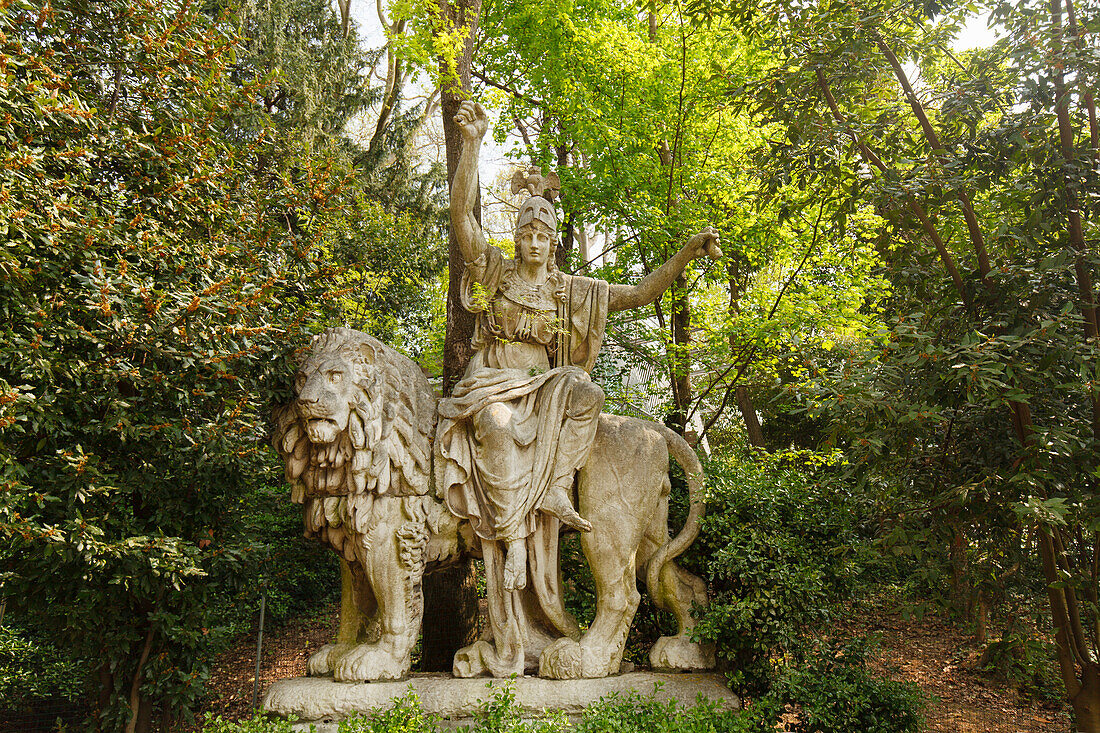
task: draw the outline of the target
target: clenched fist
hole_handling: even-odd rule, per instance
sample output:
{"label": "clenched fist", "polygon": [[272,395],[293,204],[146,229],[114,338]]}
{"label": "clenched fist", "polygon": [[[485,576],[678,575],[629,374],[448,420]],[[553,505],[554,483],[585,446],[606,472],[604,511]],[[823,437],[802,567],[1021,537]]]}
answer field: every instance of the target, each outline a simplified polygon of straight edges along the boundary
{"label": "clenched fist", "polygon": [[718,231],[714,228],[708,226],[692,237],[686,246],[691,253],[693,259],[708,256],[713,260],[719,260],[723,255],[720,245],[720,240]]}
{"label": "clenched fist", "polygon": [[488,121],[485,109],[478,103],[470,101],[462,102],[454,119],[460,130],[464,139],[468,141],[480,141],[487,131]]}

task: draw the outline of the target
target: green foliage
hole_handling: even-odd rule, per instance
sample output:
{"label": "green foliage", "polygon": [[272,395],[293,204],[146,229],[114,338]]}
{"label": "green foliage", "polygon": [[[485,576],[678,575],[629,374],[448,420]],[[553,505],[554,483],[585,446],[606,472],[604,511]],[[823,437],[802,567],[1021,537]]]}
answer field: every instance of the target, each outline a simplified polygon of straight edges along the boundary
{"label": "green foliage", "polygon": [[200,733],[289,733],[293,730],[291,721],[271,717],[263,715],[256,715],[251,718],[237,721],[226,720],[220,716],[215,716],[208,713],[204,718]]}
{"label": "green foliage", "polygon": [[320,328],[352,310],[336,286],[385,281],[358,294],[368,302],[356,311],[363,323],[394,322],[403,296],[438,267],[438,237],[431,238],[432,186],[427,182],[408,200],[394,181],[385,204],[364,197],[336,128],[348,113],[313,99],[337,117],[308,123],[328,134],[328,142],[283,134],[309,115],[276,120],[256,100],[281,93],[269,71],[242,73],[255,47],[242,45],[235,18],[209,15],[187,2],[156,3],[133,0],[40,3],[12,0],[0,3],[0,52],[3,63],[0,144],[0,477],[0,580],[10,619],[34,624],[35,637],[89,663],[72,676],[96,701],[92,726],[117,731],[133,720],[140,732],[161,715],[185,716],[203,693],[210,653],[256,608],[261,582],[267,582],[276,616],[304,605],[303,593],[320,592],[325,564],[286,575],[284,563],[313,564],[318,552],[302,544],[266,439],[271,405],[287,400],[294,353]]}
{"label": "green foliage", "polygon": [[810,454],[791,454],[786,457],[761,457],[757,462],[730,456],[715,458],[707,464],[709,490],[701,534],[684,562],[690,566],[697,562],[705,574],[713,600],[698,616],[697,635],[717,643],[719,656],[730,665],[734,689],[755,696],[765,691],[774,674],[774,660],[803,648],[813,631],[819,631],[833,618],[840,602],[850,596],[868,559],[867,510],[829,462],[816,466],[806,462]]}
{"label": "green foliage", "polygon": [[[561,713],[538,719],[524,719],[511,684],[492,686],[492,694],[471,713],[471,724],[460,729],[475,733],[710,733],[773,733],[783,711],[793,706],[800,713],[800,721],[793,730],[802,733],[915,733],[921,728],[920,710],[924,701],[915,686],[876,677],[866,669],[866,643],[854,642],[838,650],[822,646],[803,669],[787,670],[772,693],[740,711],[720,711],[716,703],[703,699],[689,706],[672,701],[657,701],[654,695],[633,691],[627,694],[613,694],[589,705],[573,720]],[[424,713],[416,695],[411,690],[403,698],[394,698],[392,707],[371,715],[354,715],[339,723],[339,733],[437,733],[454,729],[436,716]],[[208,716],[201,733],[281,733],[290,729],[289,723],[258,717],[234,723]]]}
{"label": "green foliage", "polygon": [[1062,682],[1056,673],[1054,644],[1020,629],[1016,629],[1003,635],[986,646],[979,661],[979,666],[996,678],[1004,681],[1027,695],[1049,703],[1059,703],[1062,698]]}
{"label": "green foliage", "polygon": [[767,725],[761,725],[755,710],[740,712],[719,711],[713,702],[701,699],[695,705],[685,706],[672,701],[660,702],[647,695],[635,691],[624,695],[615,694],[587,707],[581,719],[572,729],[581,733],[601,733],[608,731],[623,733],[744,733],[767,730]]}
{"label": "green foliage", "polygon": [[821,644],[803,665],[789,667],[777,681],[767,699],[760,703],[765,706],[793,706],[797,715],[797,722],[789,729],[795,733],[916,733],[923,729],[922,709],[925,703],[924,695],[915,683],[894,681],[872,674],[867,667],[867,659],[872,646],[867,640],[856,639],[840,646]]}
{"label": "green foliage", "polygon": [[434,733],[441,730],[438,716],[423,713],[418,697],[410,689],[403,698],[394,698],[392,707],[369,716],[363,715],[353,716],[340,722],[339,733]]}
{"label": "green foliage", "polygon": [[[471,724],[460,729],[476,733],[565,733],[570,730],[585,733],[761,733],[768,730],[752,712],[722,712],[711,702],[703,700],[692,706],[683,706],[673,701],[659,702],[652,697],[635,692],[625,695],[614,694],[590,705],[573,721],[561,713],[537,719],[524,719],[521,709],[515,704],[515,693],[511,684],[492,686],[492,694],[471,713]],[[410,691],[403,697],[394,699],[392,707],[372,715],[354,715],[340,722],[339,733],[438,733],[454,729],[436,716],[424,713],[416,694]],[[291,730],[288,723],[260,717],[233,723],[209,716],[200,733],[280,733]]]}
{"label": "green foliage", "polygon": [[770,131],[760,172],[767,188],[778,193],[790,185],[838,201],[826,214],[842,231],[852,213],[871,205],[881,219],[876,246],[891,289],[883,304],[882,332],[843,345],[841,353],[809,359],[808,376],[820,376],[819,389],[792,389],[812,417],[828,419],[833,444],[846,452],[856,475],[888,511],[889,548],[911,557],[918,581],[966,619],[979,607],[1050,604],[1062,640],[1059,657],[1069,696],[1087,716],[1096,701],[1097,676],[1074,651],[1096,647],[1096,605],[1079,599],[1096,598],[1097,463],[1100,419],[1097,385],[1096,282],[1096,150],[1097,8],[1088,3],[991,2],[984,7],[1000,39],[988,49],[949,52],[973,4],[927,6],[882,2],[791,7],[786,3],[700,0],[689,12],[734,23],[747,36],[776,50],[773,64],[731,85],[732,103]]}
{"label": "green foliage", "polygon": [[51,644],[34,641],[32,633],[24,632],[5,626],[0,626],[0,709],[17,711],[32,710],[46,700],[57,700],[76,701],[83,691],[82,678],[82,661],[69,658]]}

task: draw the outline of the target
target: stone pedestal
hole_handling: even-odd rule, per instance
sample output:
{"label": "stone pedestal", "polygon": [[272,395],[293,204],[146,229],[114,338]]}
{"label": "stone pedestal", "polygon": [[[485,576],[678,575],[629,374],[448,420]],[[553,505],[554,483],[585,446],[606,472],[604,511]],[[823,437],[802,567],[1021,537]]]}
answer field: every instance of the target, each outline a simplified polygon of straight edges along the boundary
{"label": "stone pedestal", "polygon": [[721,709],[731,710],[740,708],[739,698],[726,687],[721,675],[710,673],[679,673],[633,672],[604,678],[561,681],[530,677],[507,680],[483,678],[461,679],[440,675],[416,675],[398,682],[338,683],[329,678],[302,678],[279,680],[271,685],[264,698],[263,710],[284,717],[294,715],[299,719],[295,729],[308,730],[313,723],[318,733],[335,733],[338,721],[353,714],[388,708],[394,699],[404,697],[410,688],[415,692],[424,711],[441,717],[456,726],[466,723],[484,700],[490,699],[495,691],[509,684],[513,687],[516,704],[524,718],[536,718],[557,711],[576,716],[588,705],[614,693],[626,694],[635,691],[663,702],[672,699],[689,706],[695,704],[699,695],[718,702]]}

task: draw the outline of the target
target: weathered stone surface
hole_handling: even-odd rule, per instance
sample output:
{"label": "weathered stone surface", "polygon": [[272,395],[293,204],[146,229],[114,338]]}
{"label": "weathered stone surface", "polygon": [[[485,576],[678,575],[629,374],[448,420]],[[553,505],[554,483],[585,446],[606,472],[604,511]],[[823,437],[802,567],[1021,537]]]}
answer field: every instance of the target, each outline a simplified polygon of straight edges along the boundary
{"label": "weathered stone surface", "polygon": [[[279,415],[275,442],[285,460],[296,500],[305,503],[306,532],[330,544],[342,557],[343,587],[339,629],[335,640],[315,653],[309,662],[312,675],[331,674],[342,683],[403,678],[407,673],[422,618],[421,576],[435,564],[447,562],[464,547],[479,546],[488,568],[494,555],[486,549],[497,543],[473,539],[468,522],[460,521],[429,488],[428,474],[416,463],[427,461],[427,449],[406,436],[427,436],[435,420],[437,404],[415,364],[369,336],[349,329],[331,329],[318,338],[299,375],[299,399]],[[629,417],[599,414],[588,460],[576,478],[578,508],[591,530],[581,533],[581,546],[591,568],[596,589],[596,616],[583,636],[561,603],[556,526],[543,534],[544,543],[529,567],[519,567],[535,581],[512,591],[492,584],[487,602],[493,634],[455,655],[455,676],[477,677],[486,671],[503,678],[509,669],[556,679],[598,678],[619,672],[627,633],[639,600],[637,578],[641,576],[657,606],[674,613],[679,633],[659,641],[650,662],[655,669],[699,670],[713,666],[713,650],[690,640],[693,606],[707,603],[704,581],[678,567],[673,560],[695,537],[702,508],[702,467],[683,438],[661,425]],[[667,527],[670,455],[685,469],[692,507],[684,528],[672,539]],[[364,465],[364,484],[358,488],[358,469]],[[542,613],[514,613],[521,608],[540,609]],[[399,415],[402,419],[377,420],[378,415]],[[362,597],[377,601],[360,608]]]}
{"label": "weathered stone surface", "polygon": [[684,636],[675,636],[659,638],[650,651],[650,662],[655,670],[699,670],[712,669],[715,665],[715,656],[716,652],[714,643],[697,643]]}
{"label": "weathered stone surface", "polygon": [[[703,507],[702,465],[684,438],[656,423],[600,413],[605,395],[589,376],[603,341],[608,312],[644,307],[660,296],[696,257],[721,257],[717,231],[708,227],[691,238],[673,257],[632,286],[559,272],[554,259],[558,225],[553,203],[555,178],[526,173],[514,182],[533,194],[521,204],[515,230],[515,257],[511,259],[485,239],[472,209],[477,193],[477,152],[488,125],[484,108],[466,101],[455,116],[465,144],[451,188],[451,223],[466,263],[460,300],[477,318],[469,368],[450,396],[438,399],[415,363],[368,335],[342,327],[317,336],[296,377],[296,402],[277,412],[273,443],[284,461],[293,501],[303,504],[306,534],[329,544],[342,558],[342,601],[338,636],[309,659],[310,674],[330,674],[339,682],[398,680],[407,674],[423,616],[422,575],[467,549],[484,559],[489,632],[455,654],[452,670],[457,677],[506,676],[531,672],[559,680],[605,677],[619,671],[625,642],[639,599],[637,580],[642,578],[656,606],[676,616],[677,635],[659,639],[650,658],[655,669],[696,670],[713,666],[713,648],[693,641],[691,608],[707,604],[706,584],[674,563],[698,533]],[[584,633],[565,608],[558,552],[561,525],[581,531],[581,544],[596,586],[596,615]],[[675,537],[668,534],[669,456],[679,463],[687,478],[691,511]]]}
{"label": "weathered stone surface", "polygon": [[587,706],[606,696],[637,691],[661,701],[676,700],[686,705],[694,705],[699,695],[718,702],[722,709],[738,709],[741,701],[724,685],[721,675],[710,673],[688,673],[682,674],[634,672],[600,679],[559,681],[530,677],[521,677],[514,680],[460,679],[436,675],[417,675],[403,681],[362,683],[338,683],[329,678],[299,678],[276,681],[268,690],[263,703],[264,710],[282,717],[297,716],[305,731],[312,722],[323,732],[325,723],[337,721],[356,713],[389,708],[394,698],[402,698],[410,688],[416,693],[423,711],[453,720],[468,719],[483,700],[491,698],[493,691],[511,683],[515,693],[515,704],[526,717],[538,717],[549,711],[559,711],[569,715],[578,714]]}

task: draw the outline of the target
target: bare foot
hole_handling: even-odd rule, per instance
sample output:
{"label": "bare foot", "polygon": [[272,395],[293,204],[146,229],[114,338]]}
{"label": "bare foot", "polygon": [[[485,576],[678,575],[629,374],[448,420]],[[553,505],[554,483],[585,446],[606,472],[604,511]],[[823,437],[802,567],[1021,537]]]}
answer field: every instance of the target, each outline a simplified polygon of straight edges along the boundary
{"label": "bare foot", "polygon": [[503,574],[504,591],[522,590],[526,585],[526,563],[527,557],[525,539],[517,539],[508,542]]}
{"label": "bare foot", "polygon": [[573,507],[566,489],[561,486],[552,486],[547,493],[541,505],[541,509],[561,520],[565,524],[581,531],[588,532],[592,530],[592,524],[579,515]]}

